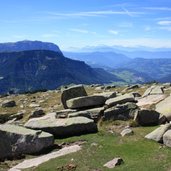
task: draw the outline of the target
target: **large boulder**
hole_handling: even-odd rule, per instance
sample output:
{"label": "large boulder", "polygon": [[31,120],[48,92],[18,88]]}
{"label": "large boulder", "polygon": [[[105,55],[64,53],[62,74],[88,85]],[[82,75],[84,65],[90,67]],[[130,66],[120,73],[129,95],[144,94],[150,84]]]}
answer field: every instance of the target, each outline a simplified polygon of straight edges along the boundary
{"label": "large boulder", "polygon": [[163,142],[166,146],[171,147],[171,130],[168,130],[168,132],[167,130],[163,136]]}
{"label": "large boulder", "polygon": [[116,97],[116,92],[101,92],[103,93],[98,93],[97,95],[97,93],[93,95],[105,96],[104,97],[106,100],[112,98]]}
{"label": "large boulder", "polygon": [[63,90],[61,96],[61,101],[63,105],[63,106],[66,110],[68,107],[66,103],[67,100],[72,99],[78,97],[87,96],[87,94],[83,86],[84,85],[75,85],[77,86],[73,86]]}
{"label": "large boulder", "polygon": [[50,117],[34,118],[29,120],[25,125],[25,127],[26,127],[38,130],[42,130],[46,132],[48,132],[52,134],[56,137],[60,137],[59,138],[63,137],[67,137],[84,134],[88,133],[92,133],[97,132],[97,126],[92,119],[89,119],[85,117],[76,117],[61,119],[55,119],[53,115],[52,117],[48,116]]}
{"label": "large boulder", "polygon": [[110,107],[114,106],[118,104],[122,104],[128,102],[136,102],[133,95],[131,94],[127,94],[123,95],[113,98],[108,99],[108,100],[104,103]]}
{"label": "large boulder", "polygon": [[97,95],[94,95],[90,96],[78,97],[73,99],[67,100],[67,103],[66,101],[68,108],[75,109],[91,108],[95,107],[102,106],[105,104],[105,97],[103,96]]}
{"label": "large boulder", "polygon": [[171,128],[171,124],[170,123],[166,123],[168,124],[162,125],[158,128],[153,131],[145,136],[145,138],[156,141],[162,143],[163,141],[163,136],[167,130]]}
{"label": "large boulder", "polygon": [[54,139],[53,135],[50,134],[45,132],[32,130],[19,126],[7,124],[1,124],[0,127],[0,159],[10,158],[15,157],[22,154],[31,154],[39,152],[44,149],[49,147],[53,145],[54,141]]}
{"label": "large boulder", "polygon": [[171,120],[171,96],[168,97],[162,101],[160,102],[156,105],[156,109],[155,110],[164,115],[165,117],[166,115],[166,117],[170,122]]}
{"label": "large boulder", "polygon": [[139,125],[144,126],[158,125],[159,124],[160,116],[161,116],[159,112],[158,114],[158,112],[154,110],[150,110],[142,109],[143,110],[138,110],[135,115],[134,118],[134,119]]}
{"label": "large boulder", "polygon": [[137,108],[138,110],[138,106],[134,103],[128,102],[129,103],[121,104],[117,105],[113,107],[111,107],[105,110],[104,113],[103,120],[127,120],[134,117],[135,116],[133,116],[136,110]]}

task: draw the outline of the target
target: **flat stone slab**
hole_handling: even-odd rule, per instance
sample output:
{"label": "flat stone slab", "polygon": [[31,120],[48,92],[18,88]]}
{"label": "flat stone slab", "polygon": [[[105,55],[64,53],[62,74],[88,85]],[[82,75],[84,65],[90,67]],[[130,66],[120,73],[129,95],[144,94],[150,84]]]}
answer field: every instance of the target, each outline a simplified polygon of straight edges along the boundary
{"label": "flat stone slab", "polygon": [[135,102],[134,96],[131,94],[127,94],[123,95],[113,98],[108,99],[108,100],[104,103],[110,107],[114,106],[118,104],[122,104],[128,102]]}
{"label": "flat stone slab", "polygon": [[168,132],[167,130],[163,136],[163,142],[166,146],[171,147],[171,130],[168,130]]}
{"label": "flat stone slab", "polygon": [[149,95],[145,97],[138,99],[137,106],[142,107],[150,107],[151,105],[159,103],[161,101],[166,98],[166,95],[160,94],[162,95]]}
{"label": "flat stone slab", "polygon": [[110,161],[105,164],[104,163],[104,167],[106,167],[110,169],[114,168],[118,165],[121,165],[123,162],[124,161],[120,158],[114,158],[114,159]]}
{"label": "flat stone slab", "polygon": [[95,107],[97,106],[101,106],[105,104],[105,100],[106,100],[104,96],[97,95],[93,95],[91,96],[80,97],[72,99],[71,99],[66,102],[68,107],[69,108],[74,109],[89,108]]}
{"label": "flat stone slab", "polygon": [[61,119],[56,119],[52,117],[48,117],[36,118],[30,119],[25,125],[25,127],[32,128],[30,129],[42,130],[46,132],[48,132],[52,134],[56,137],[67,137],[84,134],[88,133],[92,133],[97,132],[97,126],[92,119],[91,119],[84,117],[77,117]]}
{"label": "flat stone slab", "polygon": [[9,171],[20,171],[24,169],[28,169],[30,168],[39,166],[39,165],[44,163],[52,159],[66,155],[72,153],[76,152],[81,150],[81,147],[78,145],[72,145],[74,146],[65,147],[62,149],[58,151],[49,153],[50,154],[42,155],[42,156],[31,159],[24,160],[23,162],[19,164],[8,170]]}
{"label": "flat stone slab", "polygon": [[1,124],[0,127],[0,159],[8,158],[9,157],[14,157],[23,154],[31,154],[39,152],[44,149],[49,147],[53,145],[54,141],[54,139],[53,135],[50,134],[45,132],[32,130],[27,128],[15,125],[9,124]]}

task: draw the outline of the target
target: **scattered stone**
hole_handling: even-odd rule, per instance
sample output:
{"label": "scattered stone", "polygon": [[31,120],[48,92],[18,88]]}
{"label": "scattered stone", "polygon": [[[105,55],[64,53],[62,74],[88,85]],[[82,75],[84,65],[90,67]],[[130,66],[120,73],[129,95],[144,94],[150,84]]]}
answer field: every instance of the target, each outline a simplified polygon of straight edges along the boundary
{"label": "scattered stone", "polygon": [[159,123],[160,113],[158,113],[158,112],[154,110],[150,110],[142,109],[143,110],[138,110],[135,115],[134,118],[134,119],[139,125],[144,126],[158,125]]}
{"label": "scattered stone", "polygon": [[2,102],[2,107],[15,107],[16,106],[16,102],[13,100],[6,100]]}
{"label": "scattered stone", "polygon": [[69,114],[77,112],[77,110],[73,109],[65,109],[63,110],[57,111],[56,114],[56,118],[67,118]]}
{"label": "scattered stone", "polygon": [[28,106],[32,108],[40,107],[40,104],[32,103]]}
{"label": "scattered stone", "polygon": [[170,123],[166,123],[168,124],[162,125],[158,128],[153,131],[145,136],[145,138],[156,141],[162,143],[163,141],[163,136],[167,130],[169,130],[171,128],[171,124]]}
{"label": "scattered stone", "polygon": [[97,96],[94,95],[90,96],[78,97],[73,99],[67,100],[67,103],[66,101],[68,108],[74,109],[89,108],[101,106],[105,104],[105,100],[104,96]]}
{"label": "scattered stone", "polygon": [[136,102],[132,94],[126,94],[124,95],[123,95],[113,98],[108,99],[108,100],[104,103],[110,107],[115,106],[117,104],[122,104],[128,102]]}
{"label": "scattered stone", "polygon": [[67,137],[84,134],[89,133],[93,133],[97,132],[97,126],[92,119],[89,119],[85,117],[78,117],[62,119],[55,119],[52,114],[47,117],[46,115],[43,117],[30,119],[30,120],[26,122],[25,127],[38,130],[42,130],[46,132],[48,132],[52,134],[56,137],[60,137],[59,138],[63,137]]}
{"label": "scattered stone", "polygon": [[114,168],[118,165],[121,165],[123,163],[123,159],[122,159],[118,157],[119,158],[114,158],[114,159],[110,161],[105,164],[104,163],[104,167],[106,167],[110,169]]}
{"label": "scattered stone", "polygon": [[157,104],[156,107],[156,111],[164,115],[165,117],[166,115],[166,117],[170,122],[171,120],[171,96],[168,97],[162,101]]}
{"label": "scattered stone", "polygon": [[0,144],[0,159],[8,158],[17,156],[23,154],[31,154],[39,152],[44,149],[49,147],[53,145],[54,140],[53,135],[50,134],[45,132],[28,129],[20,126],[8,124],[1,124],[0,127],[0,139],[1,137]]}
{"label": "scattered stone", "polygon": [[121,133],[120,133],[122,137],[132,135],[134,134],[133,130],[129,128],[124,129]]}
{"label": "scattered stone", "polygon": [[85,96],[87,96],[87,94],[83,86],[84,85],[75,85],[77,86],[73,86],[63,90],[61,96],[61,101],[63,105],[63,106],[66,110],[68,107],[66,103],[66,101],[74,98]]}

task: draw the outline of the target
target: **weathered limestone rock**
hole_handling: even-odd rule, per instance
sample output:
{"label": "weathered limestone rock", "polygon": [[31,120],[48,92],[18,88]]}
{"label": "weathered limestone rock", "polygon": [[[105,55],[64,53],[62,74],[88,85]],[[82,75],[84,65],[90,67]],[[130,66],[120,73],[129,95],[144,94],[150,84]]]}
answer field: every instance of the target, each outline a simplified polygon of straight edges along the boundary
{"label": "weathered limestone rock", "polygon": [[66,103],[66,101],[74,98],[85,96],[87,96],[87,94],[83,86],[84,85],[75,85],[77,86],[73,86],[63,90],[61,96],[61,101],[63,105],[63,106],[66,110],[68,107]]}
{"label": "weathered limestone rock", "polygon": [[77,112],[77,110],[71,109],[65,109],[63,110],[57,111],[56,114],[56,118],[67,118],[69,114]]}
{"label": "weathered limestone rock", "polygon": [[166,146],[171,147],[171,130],[168,130],[168,132],[167,130],[163,136],[163,142]]}
{"label": "weathered limestone rock", "polygon": [[13,100],[6,100],[2,102],[2,107],[12,107],[16,106],[16,102]]}
{"label": "weathered limestone rock", "polygon": [[149,139],[162,143],[163,141],[163,136],[167,130],[171,128],[171,124],[170,123],[166,123],[168,124],[162,125],[158,128],[153,131],[145,136],[145,138]]}
{"label": "weathered limestone rock", "polygon": [[94,95],[90,96],[78,97],[73,99],[67,100],[67,103],[66,101],[68,108],[74,109],[89,108],[101,106],[105,104],[105,100],[104,96],[97,96]]}
{"label": "weathered limestone rock", "polygon": [[46,132],[48,132],[52,134],[56,137],[66,137],[78,135],[97,132],[97,126],[94,122],[94,121],[85,117],[77,117],[62,119],[56,119],[52,116],[49,116],[48,119],[45,115],[44,117],[38,118],[34,118],[29,120],[25,125],[26,127],[38,130],[42,130]]}
{"label": "weathered limestone rock", "polygon": [[159,123],[160,115],[161,114],[154,110],[148,110],[142,109],[144,110],[138,110],[134,117],[134,120],[140,125],[145,126],[158,125]]}
{"label": "weathered limestone rock", "polygon": [[138,107],[135,103],[128,102],[128,103],[117,105],[113,107],[109,108],[104,111],[104,115],[103,120],[126,120],[134,117],[135,110],[139,108]]}
{"label": "weathered limestone rock", "polygon": [[165,117],[166,115],[166,117],[170,122],[171,120],[171,96],[168,97],[162,101],[160,102],[156,105],[156,109],[155,110],[160,113],[164,115]]}
{"label": "weathered limestone rock", "polygon": [[1,124],[0,127],[0,159],[8,158],[16,156],[23,154],[31,154],[39,152],[44,149],[49,147],[53,145],[54,140],[53,135],[50,134],[45,132],[32,130],[19,126],[7,124]]}
{"label": "weathered limestone rock", "polygon": [[108,100],[104,103],[110,107],[115,106],[117,104],[122,104],[128,102],[136,102],[132,94],[126,94],[124,95],[123,95],[113,98],[108,99]]}
{"label": "weathered limestone rock", "polygon": [[105,164],[104,163],[104,167],[106,167],[110,169],[111,169],[117,166],[117,165],[121,165],[123,163],[123,159],[119,158],[114,158],[114,159],[110,161]]}
{"label": "weathered limestone rock", "polygon": [[79,111],[77,112],[76,112],[68,114],[68,118],[76,117],[80,117],[81,116],[86,117],[91,119],[91,114],[87,111]]}

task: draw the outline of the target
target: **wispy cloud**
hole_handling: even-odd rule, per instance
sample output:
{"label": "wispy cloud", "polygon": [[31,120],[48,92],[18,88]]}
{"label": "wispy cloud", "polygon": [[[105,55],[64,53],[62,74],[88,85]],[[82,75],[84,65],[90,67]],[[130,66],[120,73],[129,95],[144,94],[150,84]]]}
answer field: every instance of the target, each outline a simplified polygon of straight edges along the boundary
{"label": "wispy cloud", "polygon": [[152,30],[151,26],[145,26],[144,28],[144,32],[145,30],[147,32]]}
{"label": "wispy cloud", "polygon": [[111,34],[118,35],[120,33],[116,30],[109,30],[107,31]]}
{"label": "wispy cloud", "polygon": [[144,7],[144,9],[151,10],[165,11],[171,11],[171,8],[169,7]]}
{"label": "wispy cloud", "polygon": [[40,36],[43,38],[53,38],[60,37],[56,34],[44,34]]}
{"label": "wispy cloud", "polygon": [[157,25],[158,24],[164,26],[170,26],[171,24],[171,20],[161,20],[163,21],[158,21]]}
{"label": "wispy cloud", "polygon": [[73,28],[71,29],[70,30],[70,31],[79,33],[88,34],[88,33],[91,34],[96,34],[96,32],[91,31],[83,29]]}
{"label": "wispy cloud", "polygon": [[162,26],[164,27],[159,27],[159,29],[169,31],[171,31],[171,26]]}
{"label": "wispy cloud", "polygon": [[52,12],[48,12],[49,15],[53,17],[65,17],[63,18],[67,17],[71,18],[72,17],[101,17],[111,15],[127,15],[132,16],[137,15],[144,14],[144,12],[134,11],[129,11],[125,9],[121,11],[106,10],[102,11],[90,11],[82,12],[66,13],[62,13]]}

